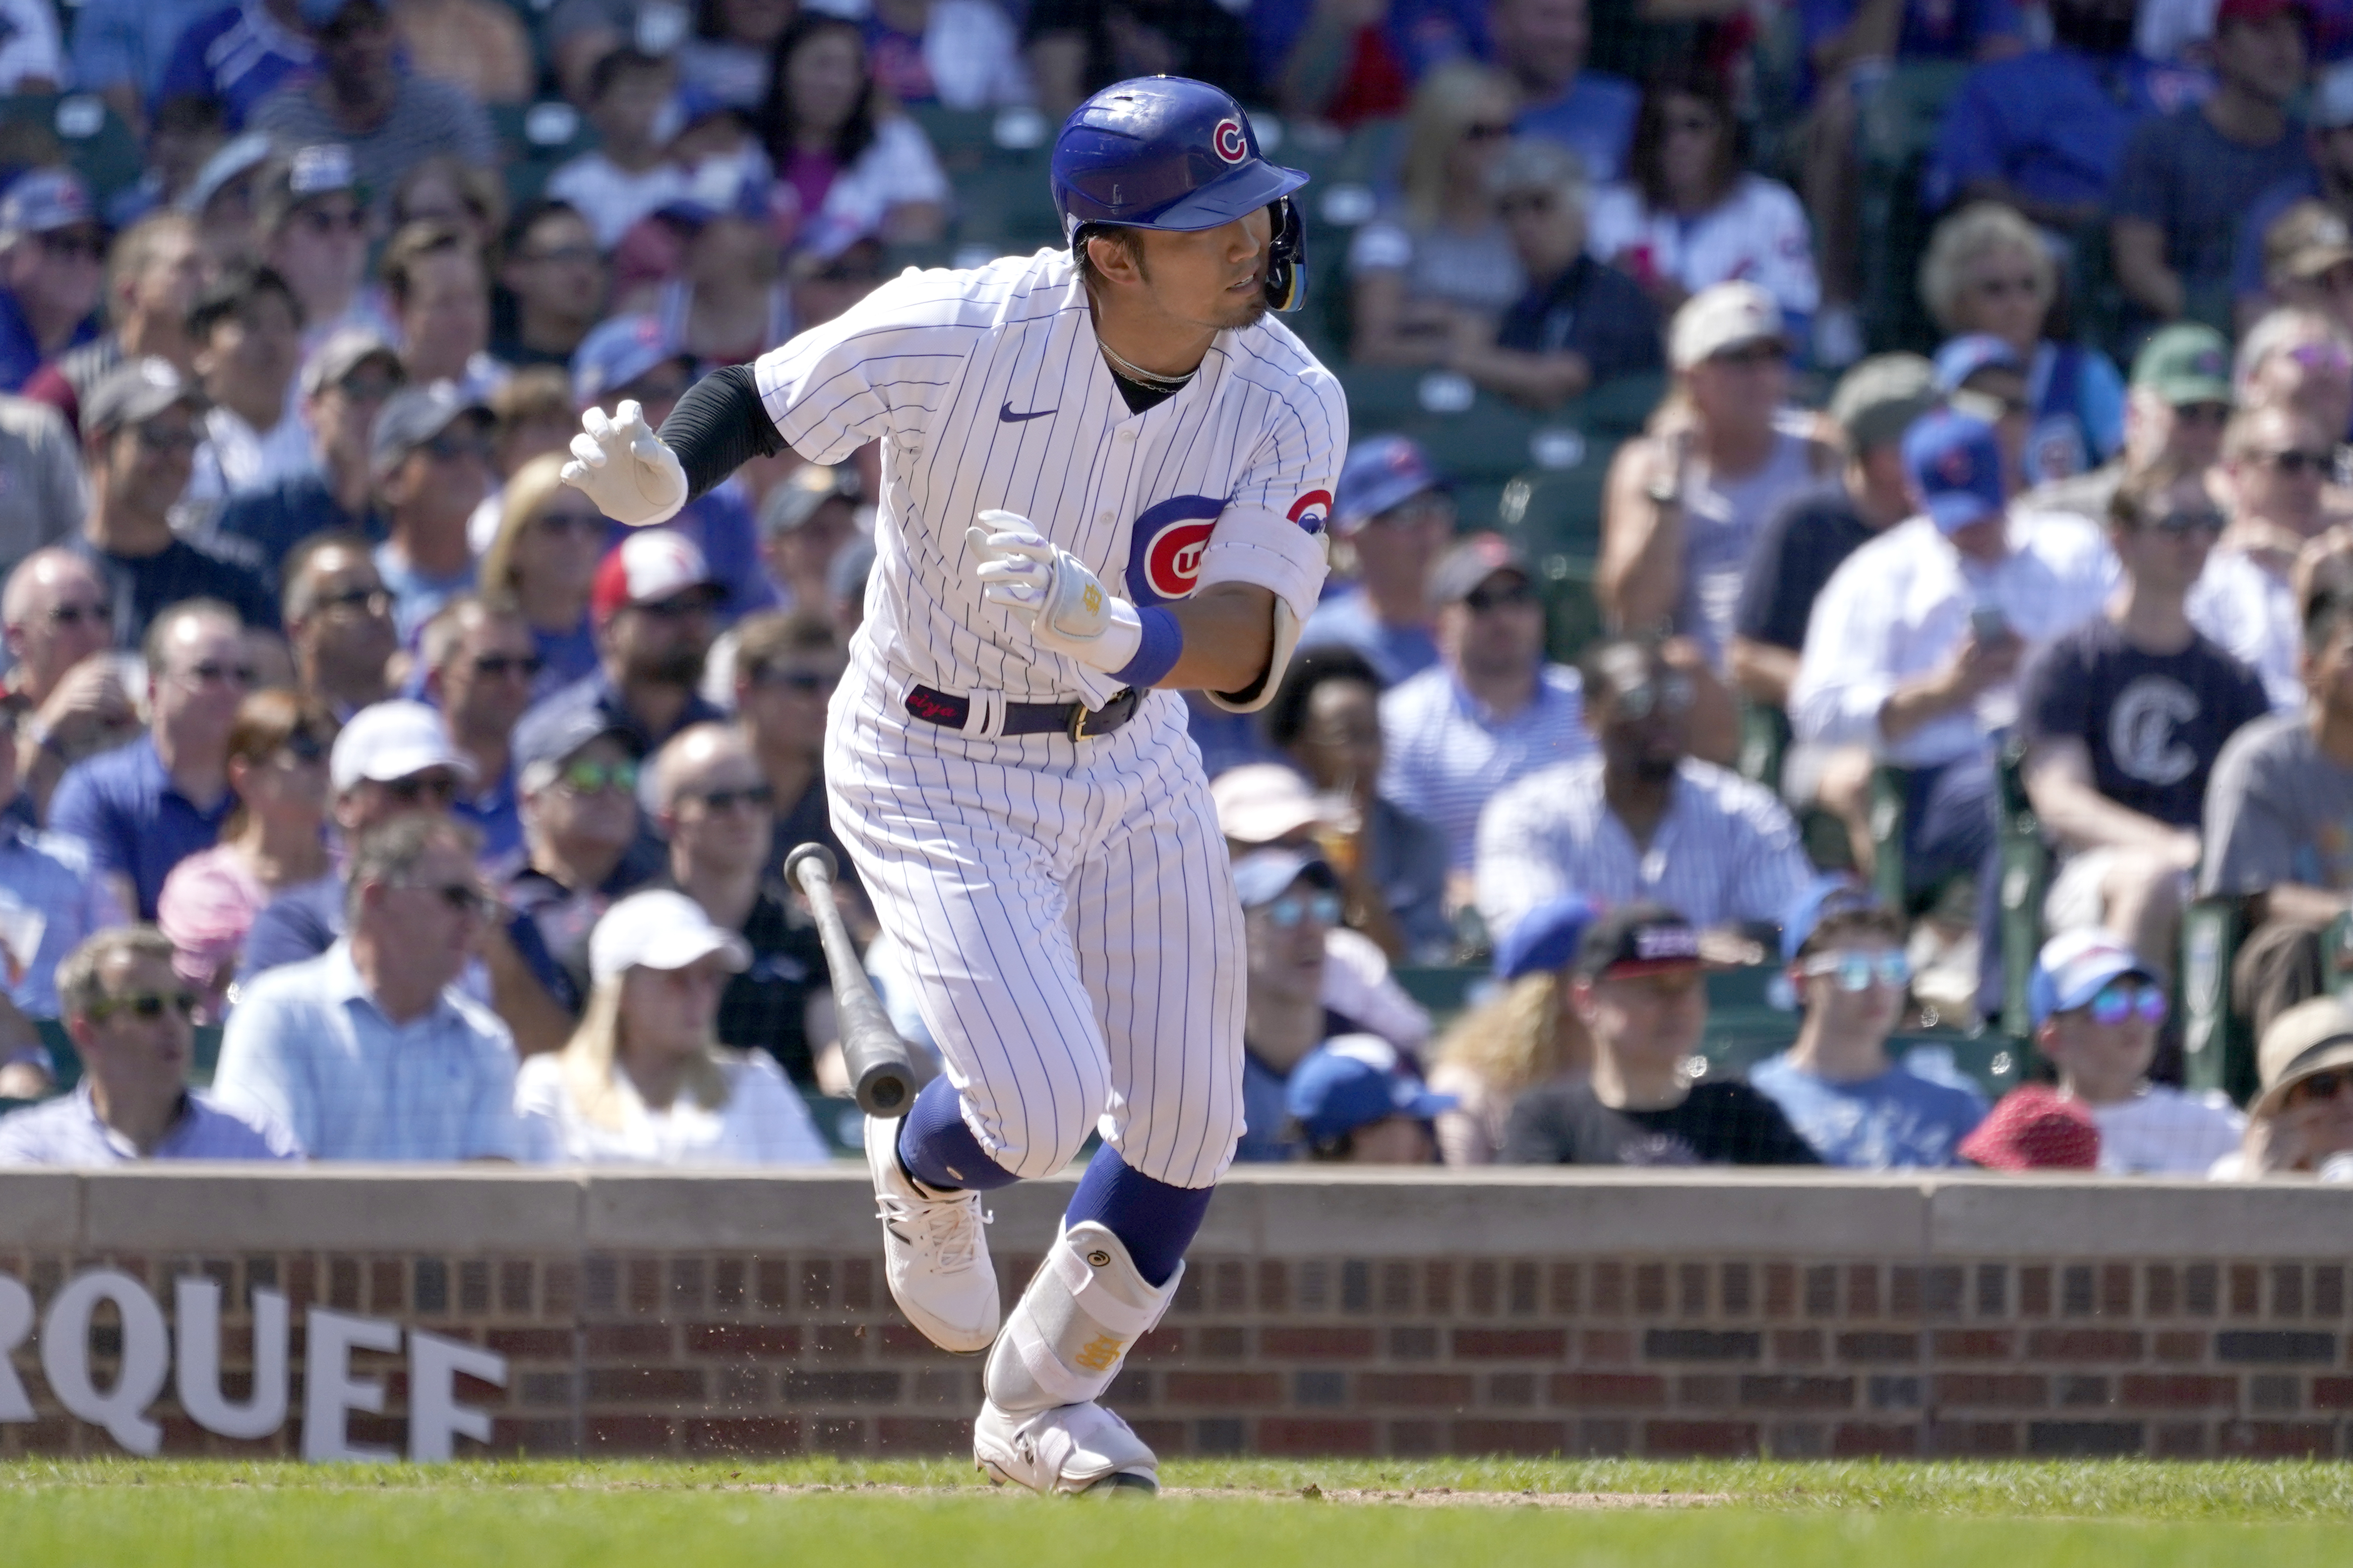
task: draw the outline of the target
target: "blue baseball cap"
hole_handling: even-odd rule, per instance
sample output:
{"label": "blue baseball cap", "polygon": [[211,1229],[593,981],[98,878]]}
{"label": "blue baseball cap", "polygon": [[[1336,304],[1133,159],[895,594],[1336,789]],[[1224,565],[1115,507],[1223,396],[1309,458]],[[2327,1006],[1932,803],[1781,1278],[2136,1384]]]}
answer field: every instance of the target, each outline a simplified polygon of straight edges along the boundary
{"label": "blue baseball cap", "polygon": [[1933,385],[1938,393],[1948,395],[1962,388],[1973,375],[1989,369],[2001,369],[2025,375],[2028,368],[2013,348],[2004,340],[1982,332],[1950,339],[1939,348],[1933,361]]}
{"label": "blue baseball cap", "polygon": [[2124,943],[2107,931],[2094,928],[2063,932],[2046,942],[2040,952],[2029,986],[2029,1007],[2033,1023],[2038,1026],[2053,1015],[2086,1005],[2109,982],[2127,974],[2153,980],[2158,978],[2149,965]]}
{"label": "blue baseball cap", "polygon": [[70,169],[46,167],[27,171],[7,185],[0,200],[0,247],[28,236],[53,232],[83,225],[103,225],[85,183]]}
{"label": "blue baseball cap", "polygon": [[1994,427],[1981,419],[1947,410],[1933,414],[1915,424],[1902,444],[1906,474],[1919,490],[1925,509],[1947,534],[2003,510],[2006,504],[2000,447]]}
{"label": "blue baseball cap", "polygon": [[1825,920],[1851,914],[1889,912],[1886,904],[1868,886],[1854,877],[1842,875],[1820,878],[1782,914],[1780,949],[1784,964],[1794,962],[1803,946]]}
{"label": "blue baseball cap", "polygon": [[1337,875],[1313,847],[1275,847],[1258,849],[1234,859],[1232,870],[1240,903],[1245,910],[1258,908],[1274,900],[1303,876],[1313,876],[1322,887],[1337,888]]}
{"label": "blue baseball cap", "polygon": [[1400,1114],[1426,1121],[1460,1104],[1458,1096],[1435,1093],[1406,1069],[1395,1047],[1377,1035],[1355,1034],[1335,1037],[1306,1056],[1293,1068],[1285,1086],[1285,1109],[1313,1141],[1330,1141]]}
{"label": "blue baseball cap", "polygon": [[1495,978],[1509,984],[1531,974],[1560,970],[1577,955],[1585,931],[1599,911],[1596,902],[1583,895],[1570,892],[1531,910],[1512,925],[1495,949],[1493,961]]}
{"label": "blue baseball cap", "polygon": [[596,404],[612,392],[635,381],[662,363],[689,357],[681,345],[667,331],[657,316],[645,314],[613,317],[593,328],[576,349],[570,366],[575,405],[583,409]]}
{"label": "blue baseball cap", "polygon": [[1338,480],[1333,515],[1335,531],[1345,534],[1365,521],[1421,494],[1445,489],[1445,482],[1419,442],[1400,435],[1381,435],[1357,441],[1349,448]]}

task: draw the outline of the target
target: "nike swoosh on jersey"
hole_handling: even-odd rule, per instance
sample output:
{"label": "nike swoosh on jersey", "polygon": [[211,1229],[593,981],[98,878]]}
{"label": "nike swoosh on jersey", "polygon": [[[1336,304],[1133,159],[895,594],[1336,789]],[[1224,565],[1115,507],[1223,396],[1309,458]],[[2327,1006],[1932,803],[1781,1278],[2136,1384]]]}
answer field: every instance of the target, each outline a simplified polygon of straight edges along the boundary
{"label": "nike swoosh on jersey", "polygon": [[1008,399],[1002,406],[999,418],[1003,422],[1024,422],[1049,416],[1060,410],[1052,408],[1018,414],[1013,411]]}

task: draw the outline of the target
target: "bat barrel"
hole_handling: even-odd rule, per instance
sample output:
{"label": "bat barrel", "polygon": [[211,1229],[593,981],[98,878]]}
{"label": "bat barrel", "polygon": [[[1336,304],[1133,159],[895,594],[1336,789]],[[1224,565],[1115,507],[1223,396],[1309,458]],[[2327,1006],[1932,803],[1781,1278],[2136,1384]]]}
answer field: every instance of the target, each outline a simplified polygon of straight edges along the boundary
{"label": "bat barrel", "polygon": [[784,868],[786,881],[807,895],[817,922],[831,980],[846,1071],[858,1104],[867,1115],[889,1119],[903,1116],[911,1106],[916,1086],[910,1048],[891,1024],[866,974],[831,891],[838,867],[831,852],[822,845],[805,842],[787,855]]}

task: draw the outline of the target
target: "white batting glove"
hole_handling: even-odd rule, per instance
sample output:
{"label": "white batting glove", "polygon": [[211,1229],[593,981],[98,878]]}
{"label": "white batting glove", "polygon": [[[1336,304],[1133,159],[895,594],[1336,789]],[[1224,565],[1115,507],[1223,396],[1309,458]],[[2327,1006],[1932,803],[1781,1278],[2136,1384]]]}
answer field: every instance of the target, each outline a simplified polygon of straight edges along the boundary
{"label": "white batting glove", "polygon": [[1028,519],[1004,510],[986,510],[966,536],[980,563],[976,571],[986,602],[1000,605],[1029,626],[1039,646],[1110,674],[1122,669],[1135,657],[1143,629],[1134,604],[1108,591],[1085,563],[1037,533]]}
{"label": "white batting glove", "polygon": [[582,415],[582,432],[571,440],[572,459],[560,471],[563,480],[586,493],[606,515],[631,527],[665,522],[684,506],[689,493],[688,479],[676,456],[647,424],[639,403],[625,399],[611,418],[594,406]]}

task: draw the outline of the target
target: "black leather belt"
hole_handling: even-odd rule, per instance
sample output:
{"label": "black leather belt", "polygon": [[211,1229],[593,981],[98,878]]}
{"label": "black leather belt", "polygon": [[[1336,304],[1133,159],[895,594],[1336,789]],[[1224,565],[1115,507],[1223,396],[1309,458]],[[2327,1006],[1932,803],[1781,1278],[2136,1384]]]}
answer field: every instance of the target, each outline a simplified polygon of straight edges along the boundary
{"label": "black leather belt", "polygon": [[[1143,693],[1134,688],[1124,688],[1100,709],[1089,710],[1082,702],[1053,703],[1008,702],[998,734],[1007,737],[1060,732],[1074,742],[1109,735],[1125,725],[1136,713]],[[962,730],[969,719],[972,700],[967,696],[955,696],[921,685],[912,688],[905,700],[906,710],[914,718],[944,727]]]}

